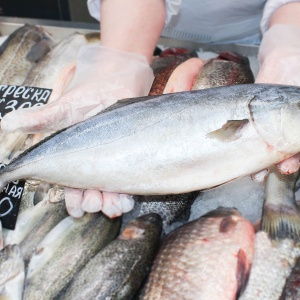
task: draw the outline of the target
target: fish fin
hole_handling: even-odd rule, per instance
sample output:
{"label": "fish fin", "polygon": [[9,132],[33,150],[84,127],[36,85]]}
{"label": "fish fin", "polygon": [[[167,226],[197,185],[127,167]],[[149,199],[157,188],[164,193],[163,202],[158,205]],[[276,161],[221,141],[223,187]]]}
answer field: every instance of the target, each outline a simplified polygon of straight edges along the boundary
{"label": "fish fin", "polygon": [[236,52],[232,51],[223,51],[222,53],[221,51],[216,59],[219,59],[234,62],[239,64],[250,65],[248,57],[241,55]]}
{"label": "fish fin", "polygon": [[[226,233],[232,230],[237,224],[237,220],[236,218],[232,218],[232,216],[224,217],[220,224],[219,228],[219,232],[222,233]],[[233,212],[234,214],[234,211]]]}
{"label": "fish fin", "polygon": [[147,101],[156,97],[160,96],[161,95],[157,95],[153,96],[148,96],[132,98],[126,98],[118,100],[118,101],[100,112],[97,115],[108,112],[109,111],[113,111],[111,110],[117,109],[121,107],[136,103],[140,102]]}
{"label": "fish fin", "polygon": [[237,267],[236,274],[237,284],[238,282],[237,299],[239,298],[239,297],[244,291],[247,284],[250,272],[249,273],[250,268],[247,268],[247,257],[245,252],[243,249],[239,249],[237,256],[238,256]]}
{"label": "fish fin", "polygon": [[244,176],[239,176],[237,177],[232,179],[226,182],[224,182],[222,183],[209,188],[202,189],[201,192],[204,191],[202,192],[213,190],[225,185],[229,184],[241,178],[246,177]]}
{"label": "fish fin", "polygon": [[230,218],[235,215],[236,216],[240,216],[240,214],[236,208],[219,206],[219,207],[207,213],[200,218],[224,217],[225,219],[229,217]]}
{"label": "fish fin", "polygon": [[85,34],[85,36],[86,40],[90,43],[99,42],[101,38],[101,34],[100,31],[95,31],[97,32],[92,32]]}
{"label": "fish fin", "polygon": [[211,132],[207,135],[208,137],[219,140],[229,142],[234,141],[240,138],[241,136],[241,131],[243,127],[249,123],[249,119],[244,119],[242,120],[228,120],[221,128]]}
{"label": "fish fin", "polygon": [[42,58],[51,50],[51,46],[48,39],[43,39],[39,41],[39,42],[32,46],[26,57],[29,61],[37,63],[35,62],[37,62]]}
{"label": "fish fin", "polygon": [[300,209],[295,205],[291,205],[284,204],[280,205],[265,205],[263,211],[262,221],[261,228],[263,231],[267,232],[270,238],[274,240],[279,240],[289,238],[296,242],[300,242]]}

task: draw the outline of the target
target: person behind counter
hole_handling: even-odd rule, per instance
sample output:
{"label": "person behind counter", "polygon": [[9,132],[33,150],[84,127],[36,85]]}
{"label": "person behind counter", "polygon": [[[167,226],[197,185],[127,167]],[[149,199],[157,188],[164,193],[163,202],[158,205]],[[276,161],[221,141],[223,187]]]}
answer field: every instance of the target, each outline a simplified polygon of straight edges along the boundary
{"label": "person behind counter", "polygon": [[[255,83],[274,83],[300,85],[300,48],[300,1],[286,0],[256,0],[245,2],[234,0],[228,0],[216,3],[209,1],[195,1],[191,6],[190,1],[170,0],[129,0],[125,1],[113,0],[102,0],[100,9],[100,0],[89,0],[88,4],[92,15],[101,20],[101,46],[90,46],[82,48],[78,56],[75,75],[69,89],[53,104],[44,106],[40,110],[31,112],[30,108],[8,114],[2,119],[2,129],[8,131],[22,131],[32,133],[46,131],[54,131],[69,126],[93,115],[123,98],[147,95],[153,80],[153,73],[149,65],[152,59],[152,53],[164,28],[166,35],[198,42],[217,43],[237,43],[260,44],[259,53],[260,69]],[[128,195],[103,192],[95,190],[84,190],[65,188],[65,196],[68,212],[75,217],[80,217],[86,212],[101,211],[112,218],[132,209],[134,200]],[[296,171],[299,166],[299,157],[294,157],[280,164],[278,168],[287,173]]]}

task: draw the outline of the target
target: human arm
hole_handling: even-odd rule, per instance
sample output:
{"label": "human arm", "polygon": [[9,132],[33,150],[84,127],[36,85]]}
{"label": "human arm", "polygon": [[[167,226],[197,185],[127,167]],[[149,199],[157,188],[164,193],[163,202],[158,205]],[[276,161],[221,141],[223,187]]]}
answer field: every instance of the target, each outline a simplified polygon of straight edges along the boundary
{"label": "human arm", "polygon": [[147,59],[148,63],[151,63],[154,48],[157,45],[158,39],[163,28],[165,20],[165,5],[163,0],[142,0],[144,1],[135,0],[121,1],[117,0],[102,0],[100,13],[101,17],[101,44],[107,47],[123,51],[137,53],[144,55]]}
{"label": "human arm", "polygon": [[[145,56],[149,64],[152,59],[152,54],[157,42],[164,23],[165,14],[163,1],[159,1],[147,0],[143,1],[131,0],[125,2],[121,2],[117,0],[102,0],[101,5],[101,42],[103,46],[121,51],[141,54]],[[117,216],[132,209],[132,201],[129,195],[122,195],[115,193],[109,193],[97,191],[84,191],[73,189],[66,189],[65,192],[68,210],[71,215],[80,217],[84,211],[96,211],[101,210],[110,217]]]}
{"label": "human arm", "polygon": [[80,49],[78,56],[74,78],[72,82],[57,101],[38,109],[25,109],[13,112],[5,116],[1,122],[2,129],[9,132],[18,131],[32,133],[58,130],[83,120],[111,105],[121,98],[136,97],[146,95],[151,87],[153,76],[153,72],[149,66],[154,48],[164,24],[165,11],[163,0],[147,0],[143,1],[135,0],[126,1],[126,5],[114,0],[103,0],[101,8],[101,46],[92,45]]}
{"label": "human arm", "polygon": [[[256,83],[272,83],[277,84],[300,85],[300,5],[300,1],[285,4],[281,6],[273,12],[267,22],[263,22],[263,38],[260,46],[259,53],[260,70],[256,79]],[[280,171],[287,174],[297,171],[300,165],[299,160],[299,155],[297,155],[277,165]],[[274,3],[279,1],[273,1]]]}

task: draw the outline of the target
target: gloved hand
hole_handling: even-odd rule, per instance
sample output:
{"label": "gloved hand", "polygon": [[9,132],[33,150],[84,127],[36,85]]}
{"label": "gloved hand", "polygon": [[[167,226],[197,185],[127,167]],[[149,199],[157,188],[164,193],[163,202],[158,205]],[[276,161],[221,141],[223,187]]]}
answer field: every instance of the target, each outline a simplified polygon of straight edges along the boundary
{"label": "gloved hand", "polygon": [[260,65],[260,69],[256,79],[256,83],[273,83],[277,84],[300,85],[300,28],[292,25],[280,24],[274,25],[264,34],[259,50],[258,58]]}
{"label": "gloved hand", "polygon": [[28,108],[14,111],[8,114],[2,119],[1,124],[3,130],[9,132],[14,132],[19,131],[29,133],[46,132],[55,131],[69,126],[92,116],[116,102],[121,98],[135,97],[147,95],[153,80],[153,73],[147,62],[145,57],[141,55],[120,51],[97,45],[89,45],[81,48],[77,58],[75,74],[69,86],[62,96],[47,105],[40,107]]}
{"label": "gloved hand", "polygon": [[[260,69],[256,79],[255,83],[264,83],[283,84],[300,86],[300,28],[292,25],[280,24],[276,24],[266,31],[263,37],[259,50],[259,54],[258,56],[260,65]],[[299,160],[300,155],[298,154],[278,164],[277,166],[281,173],[288,174],[298,171],[300,165]]]}
{"label": "gloved hand", "polygon": [[[42,107],[30,108],[14,111],[6,115],[1,122],[2,129],[9,132],[17,132],[36,133],[56,131],[88,118],[94,115],[123,98],[143,96],[148,94],[154,77],[152,70],[148,64],[146,58],[142,55],[120,51],[97,45],[90,45],[81,48],[77,58],[75,74],[70,84],[62,95],[56,100]],[[106,214],[111,217],[115,217],[132,209],[134,202],[131,196],[114,193],[101,193],[100,191],[90,190],[85,191],[77,189],[65,188],[65,195],[66,204],[69,214],[75,217],[81,217],[85,212],[94,212],[102,210]]]}

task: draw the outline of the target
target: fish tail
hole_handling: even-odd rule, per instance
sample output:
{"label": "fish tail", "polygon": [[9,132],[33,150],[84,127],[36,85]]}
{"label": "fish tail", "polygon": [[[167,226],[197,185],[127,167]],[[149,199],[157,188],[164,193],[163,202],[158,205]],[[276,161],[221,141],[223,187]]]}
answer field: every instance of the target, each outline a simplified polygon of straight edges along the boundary
{"label": "fish tail", "polygon": [[279,240],[289,238],[296,242],[300,242],[300,209],[295,205],[280,204],[282,205],[266,205],[264,206],[261,229],[266,232],[267,232],[271,239],[275,240]]}

